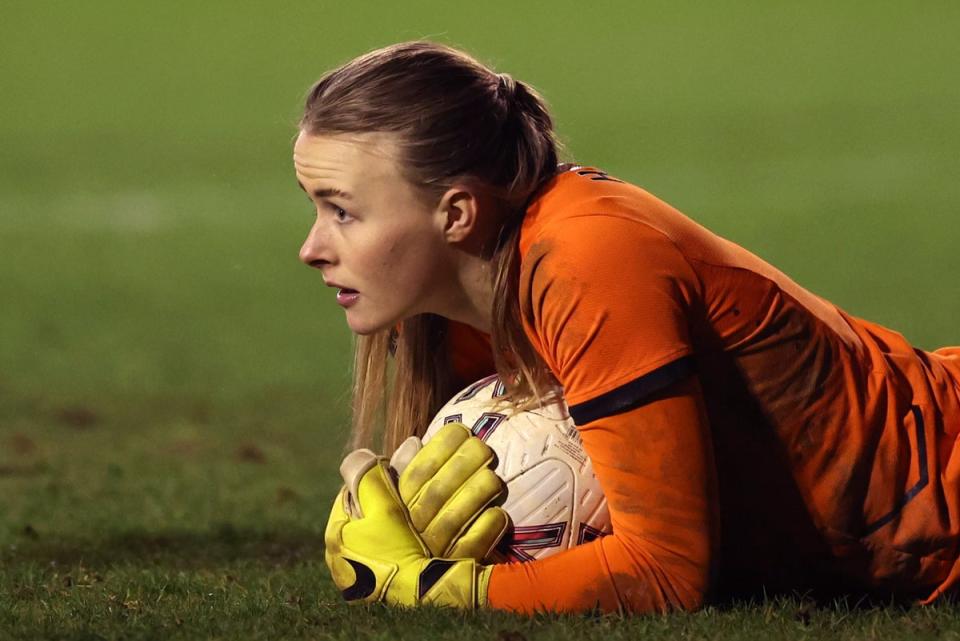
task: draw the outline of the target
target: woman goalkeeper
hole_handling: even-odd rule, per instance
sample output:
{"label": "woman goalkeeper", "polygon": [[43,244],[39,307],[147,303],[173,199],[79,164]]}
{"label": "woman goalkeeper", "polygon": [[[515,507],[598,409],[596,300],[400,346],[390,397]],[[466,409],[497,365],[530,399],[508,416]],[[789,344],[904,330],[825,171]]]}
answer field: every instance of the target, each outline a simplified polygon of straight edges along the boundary
{"label": "woman goalkeeper", "polygon": [[[528,85],[492,71],[460,51],[419,41],[376,50],[326,74],[310,91],[293,153],[297,178],[316,208],[316,220],[301,250],[302,261],[321,270],[357,335],[354,401],[354,445],[380,441],[391,452],[405,437],[422,433],[432,415],[457,388],[495,370],[511,383],[513,399],[537,399],[561,388],[609,503],[613,534],[545,559],[523,564],[483,565],[480,550],[503,530],[502,513],[482,505],[496,490],[489,474],[470,474],[485,456],[474,439],[448,432],[449,447],[429,447],[413,458],[397,488],[384,461],[358,450],[342,467],[349,484],[334,506],[327,532],[327,561],[346,599],[512,609],[660,611],[695,608],[712,598],[792,589],[873,592],[929,601],[954,588],[960,578],[960,456],[953,456],[960,423],[960,347],[928,352],[915,349],[899,334],[841,311],[744,249],[712,233],[643,190],[592,167],[560,165],[551,119],[543,102]],[[470,510],[448,499],[475,496]],[[385,430],[379,431],[382,407],[389,408]]]}

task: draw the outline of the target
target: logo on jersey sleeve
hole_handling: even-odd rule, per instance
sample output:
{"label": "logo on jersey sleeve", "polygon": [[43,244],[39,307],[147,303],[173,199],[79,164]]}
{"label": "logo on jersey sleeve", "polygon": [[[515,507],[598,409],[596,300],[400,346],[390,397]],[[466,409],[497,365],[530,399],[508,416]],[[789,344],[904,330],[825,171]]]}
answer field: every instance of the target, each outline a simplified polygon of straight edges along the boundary
{"label": "logo on jersey sleeve", "polygon": [[599,170],[585,169],[580,169],[575,172],[580,176],[588,177],[594,181],[607,181],[619,183],[623,183],[624,181],[611,177],[605,172]]}

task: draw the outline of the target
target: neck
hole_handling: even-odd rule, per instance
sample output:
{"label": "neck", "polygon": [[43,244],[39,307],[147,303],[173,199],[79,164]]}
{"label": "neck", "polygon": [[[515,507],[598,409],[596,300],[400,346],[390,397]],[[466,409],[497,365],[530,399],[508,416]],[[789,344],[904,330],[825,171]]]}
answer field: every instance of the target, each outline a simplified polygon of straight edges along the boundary
{"label": "neck", "polygon": [[456,280],[452,285],[453,290],[443,315],[451,320],[467,324],[486,333],[490,333],[492,322],[493,285],[491,272],[493,265],[491,261],[471,254],[461,254],[456,270]]}

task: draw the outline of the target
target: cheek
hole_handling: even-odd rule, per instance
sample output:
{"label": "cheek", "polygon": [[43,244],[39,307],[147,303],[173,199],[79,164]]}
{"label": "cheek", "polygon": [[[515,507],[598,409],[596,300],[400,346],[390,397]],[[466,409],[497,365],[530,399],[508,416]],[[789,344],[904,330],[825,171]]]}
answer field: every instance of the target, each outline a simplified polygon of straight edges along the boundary
{"label": "cheek", "polygon": [[416,229],[390,235],[389,239],[379,244],[377,249],[376,256],[371,255],[371,259],[375,259],[380,269],[390,271],[395,270],[406,277],[410,277],[420,272],[428,272],[439,263],[439,249],[435,244],[432,237],[427,230]]}
{"label": "cheek", "polygon": [[356,268],[362,271],[366,278],[372,280],[372,284],[389,285],[391,275],[405,270],[405,264],[407,260],[402,244],[391,240],[386,242],[373,242],[354,253]]}
{"label": "cheek", "polygon": [[419,244],[410,243],[398,246],[394,249],[397,261],[403,263],[404,272],[407,278],[415,279],[426,286],[438,279],[443,268],[443,248],[438,247],[427,239],[419,238]]}
{"label": "cheek", "polygon": [[380,221],[345,231],[345,249],[341,254],[346,272],[355,276],[358,290],[365,290],[379,303],[387,305],[408,305],[426,296],[443,273],[444,248],[440,244],[442,240],[430,226],[428,217],[424,214],[422,220],[397,219],[389,221]]}

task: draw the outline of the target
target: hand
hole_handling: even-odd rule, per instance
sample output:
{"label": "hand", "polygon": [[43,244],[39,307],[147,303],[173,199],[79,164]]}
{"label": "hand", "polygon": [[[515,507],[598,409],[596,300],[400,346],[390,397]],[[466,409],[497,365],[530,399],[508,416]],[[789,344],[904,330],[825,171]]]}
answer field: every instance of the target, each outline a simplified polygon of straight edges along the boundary
{"label": "hand", "polygon": [[485,605],[491,566],[480,566],[474,559],[431,559],[429,550],[414,529],[393,480],[386,460],[362,448],[353,452],[344,459],[340,469],[346,485],[336,498],[325,533],[326,559],[335,583],[347,601],[380,602],[406,606],[429,604],[472,609]]}
{"label": "hand", "polygon": [[501,507],[486,507],[505,491],[504,483],[489,467],[494,459],[494,453],[483,441],[477,438],[461,423],[452,423],[442,427],[424,447],[418,437],[410,437],[396,450],[390,462],[392,468],[399,474],[398,485],[400,495],[409,512],[411,522],[433,556],[449,558],[472,558],[478,561],[488,558],[509,527],[509,517]]}

